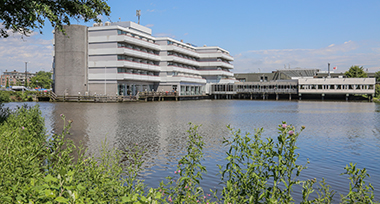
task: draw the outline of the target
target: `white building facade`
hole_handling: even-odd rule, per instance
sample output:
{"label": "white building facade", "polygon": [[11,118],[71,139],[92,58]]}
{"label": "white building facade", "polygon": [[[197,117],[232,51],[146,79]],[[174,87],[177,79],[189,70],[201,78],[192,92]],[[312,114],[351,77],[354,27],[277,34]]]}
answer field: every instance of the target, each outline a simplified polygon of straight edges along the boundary
{"label": "white building facade", "polygon": [[139,92],[152,91],[175,92],[179,95],[200,95],[209,93],[210,83],[232,83],[236,81],[231,71],[234,67],[231,63],[233,59],[229,52],[219,47],[199,47],[167,37],[153,37],[151,29],[132,22],[123,22],[111,23],[107,22],[103,24],[96,24],[92,27],[73,25],[65,27],[66,36],[59,32],[55,33],[54,75],[55,83],[55,92],[59,95],[65,94],[70,95],[82,94],[91,95],[100,94],[105,95],[134,96]]}

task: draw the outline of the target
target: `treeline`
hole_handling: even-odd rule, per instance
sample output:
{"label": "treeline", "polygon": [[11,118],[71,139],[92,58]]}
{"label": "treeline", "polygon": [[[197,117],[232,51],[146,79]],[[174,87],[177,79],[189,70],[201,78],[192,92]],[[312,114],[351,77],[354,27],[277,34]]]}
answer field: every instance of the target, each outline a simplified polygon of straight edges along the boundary
{"label": "treeline", "polygon": [[370,183],[366,185],[365,181],[368,175],[365,169],[359,169],[353,164],[346,165],[344,174],[350,179],[349,194],[337,196],[323,180],[319,182],[315,179],[307,180],[300,180],[299,176],[306,167],[307,163],[303,165],[297,163],[298,156],[296,142],[299,134],[305,127],[298,131],[291,125],[284,123],[279,125],[277,137],[265,139],[261,137],[262,129],[258,129],[254,135],[242,135],[240,131],[230,129],[232,134],[230,138],[225,138],[224,143],[227,149],[226,156],[226,165],[219,165],[220,170],[222,187],[221,192],[207,194],[201,187],[202,177],[206,171],[206,167],[202,165],[204,144],[202,136],[198,134],[198,126],[191,125],[188,131],[187,152],[179,161],[175,175],[160,183],[160,187],[147,189],[143,182],[139,179],[138,174],[142,166],[142,158],[144,151],[140,146],[134,145],[124,152],[114,149],[110,149],[105,142],[102,146],[101,158],[95,158],[87,155],[83,147],[74,145],[72,141],[66,139],[72,121],[68,121],[61,115],[66,124],[61,133],[48,136],[45,131],[44,120],[38,107],[28,107],[24,106],[12,111],[1,107],[0,116],[0,203],[290,203],[294,202],[293,193],[293,187],[301,186],[302,203],[374,203],[374,190]]}

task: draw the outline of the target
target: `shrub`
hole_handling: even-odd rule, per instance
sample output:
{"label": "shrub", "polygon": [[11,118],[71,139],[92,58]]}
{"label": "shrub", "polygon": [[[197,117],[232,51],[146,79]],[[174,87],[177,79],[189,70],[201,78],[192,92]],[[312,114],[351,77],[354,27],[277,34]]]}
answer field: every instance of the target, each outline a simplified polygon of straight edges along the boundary
{"label": "shrub", "polygon": [[[44,129],[44,122],[38,107],[29,108],[25,107],[21,107],[10,115],[3,123],[0,127],[2,134],[0,138],[0,203],[99,203],[103,202],[110,203],[118,203],[122,200],[128,200],[127,195],[135,195],[142,194],[143,188],[142,184],[137,178],[137,173],[140,169],[142,163],[138,154],[131,153],[129,157],[135,160],[134,164],[124,168],[120,161],[121,156],[120,151],[107,148],[106,144],[103,145],[102,157],[98,158],[88,157],[82,147],[75,147],[71,141],[65,139],[65,135],[67,135],[71,122],[66,125],[61,134],[54,135],[49,141]],[[75,160],[73,154],[74,149],[78,152],[78,156]],[[138,152],[139,148],[135,147],[132,152]]]}
{"label": "shrub", "polygon": [[10,100],[10,95],[9,91],[0,91],[0,103],[3,102],[9,102]]}
{"label": "shrub", "polygon": [[380,98],[380,84],[376,84],[375,87],[375,97]]}

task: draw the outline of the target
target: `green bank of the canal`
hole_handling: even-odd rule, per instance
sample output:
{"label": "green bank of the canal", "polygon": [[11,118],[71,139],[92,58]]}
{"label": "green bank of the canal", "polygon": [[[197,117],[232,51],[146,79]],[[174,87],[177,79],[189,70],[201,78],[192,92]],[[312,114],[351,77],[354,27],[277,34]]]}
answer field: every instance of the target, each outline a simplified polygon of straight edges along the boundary
{"label": "green bank of the canal", "polygon": [[[300,153],[299,163],[303,164],[310,160],[309,168],[302,173],[303,178],[316,178],[320,180],[324,177],[331,188],[341,193],[348,193],[348,179],[340,174],[344,172],[344,167],[351,162],[357,163],[358,167],[367,169],[371,177],[368,181],[372,183],[375,189],[376,200],[380,200],[380,173],[377,168],[380,160],[380,104],[376,103],[303,101],[261,101],[239,100],[202,100],[200,101],[112,103],[27,103],[30,105],[39,104],[48,129],[58,131],[63,126],[59,116],[61,112],[74,121],[71,138],[77,143],[82,140],[91,153],[98,154],[101,142],[106,138],[114,146],[120,149],[136,143],[146,148],[145,162],[144,167],[145,171],[141,173],[141,178],[145,179],[147,185],[155,187],[167,176],[173,176],[179,158],[184,154],[187,136],[188,122],[201,124],[200,133],[204,136],[205,144],[205,159],[203,163],[207,168],[208,172],[202,183],[205,189],[220,189],[220,179],[219,170],[216,165],[225,163],[225,149],[220,141],[229,135],[226,125],[230,125],[235,128],[239,128],[244,132],[254,133],[255,128],[264,127],[263,136],[275,138],[277,134],[277,127],[283,120],[299,128],[303,125],[307,127],[301,134],[297,143],[300,149],[296,152]],[[21,103],[6,103],[7,107],[15,107]],[[339,198],[338,193],[335,198]]]}
{"label": "green bank of the canal", "polygon": [[0,103],[11,102],[28,102],[33,101],[34,95],[35,95],[33,92],[29,91],[22,92],[22,91],[11,91],[0,90]]}

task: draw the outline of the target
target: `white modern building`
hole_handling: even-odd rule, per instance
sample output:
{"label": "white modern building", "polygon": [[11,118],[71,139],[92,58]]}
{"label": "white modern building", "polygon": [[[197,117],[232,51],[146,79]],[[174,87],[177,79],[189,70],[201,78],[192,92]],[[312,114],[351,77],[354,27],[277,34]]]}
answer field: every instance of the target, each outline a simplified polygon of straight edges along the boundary
{"label": "white modern building", "polygon": [[236,81],[231,70],[235,67],[231,64],[233,58],[228,51],[218,47],[199,47],[167,37],[154,37],[150,28],[131,22],[119,22],[113,23],[107,22],[105,23],[95,24],[91,27],[76,25],[64,26],[66,36],[59,32],[55,32],[54,43],[55,47],[53,68],[54,72],[54,90],[57,95],[75,95],[79,94],[88,95],[100,94],[104,95],[135,96],[138,92],[149,91],[175,91],[180,95],[199,95],[209,93],[210,84],[219,83],[232,83]]}

